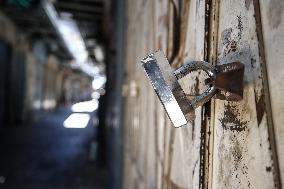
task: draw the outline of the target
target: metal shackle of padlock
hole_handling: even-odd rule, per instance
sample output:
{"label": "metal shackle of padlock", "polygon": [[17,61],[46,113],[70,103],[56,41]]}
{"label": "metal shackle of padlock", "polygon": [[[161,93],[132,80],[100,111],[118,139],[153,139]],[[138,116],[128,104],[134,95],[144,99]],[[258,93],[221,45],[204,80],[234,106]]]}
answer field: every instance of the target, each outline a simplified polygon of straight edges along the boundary
{"label": "metal shackle of padlock", "polygon": [[[142,65],[153,87],[169,117],[175,127],[179,127],[184,125],[188,122],[193,120],[195,116],[194,113],[194,109],[202,105],[208,101],[214,96],[219,99],[233,101],[238,101],[242,99],[243,91],[244,64],[237,62],[214,66],[204,61],[189,61],[176,70],[173,70],[166,57],[162,51],[157,51],[141,60]],[[210,86],[202,93],[196,96],[191,100],[184,92],[178,81],[180,79],[184,77],[193,71],[197,71],[198,70],[202,70],[206,72],[209,78],[205,80],[205,84]]]}

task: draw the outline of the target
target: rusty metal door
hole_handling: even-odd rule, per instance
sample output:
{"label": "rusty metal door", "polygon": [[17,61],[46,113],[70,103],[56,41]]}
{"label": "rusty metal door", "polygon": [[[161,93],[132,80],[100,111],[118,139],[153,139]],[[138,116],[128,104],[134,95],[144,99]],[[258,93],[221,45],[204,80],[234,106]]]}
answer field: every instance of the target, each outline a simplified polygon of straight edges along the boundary
{"label": "rusty metal door", "polygon": [[[284,76],[280,61],[284,58],[283,48],[284,36],[284,25],[281,21],[283,2],[275,0],[183,0],[158,1],[154,0],[134,1],[128,0],[127,5],[126,64],[126,76],[121,94],[125,97],[124,112],[124,175],[123,188],[243,188],[281,188],[281,176],[284,177],[284,151],[281,147],[284,143],[282,126],[284,106],[281,96],[284,90],[281,80]],[[192,124],[179,128],[173,128],[139,63],[142,58],[158,49],[164,50],[173,68],[180,66],[187,57],[196,60],[204,60],[213,65],[217,65],[237,61],[242,62],[245,66],[243,100],[239,102],[232,102],[213,99],[203,106],[195,110],[196,117]],[[183,78],[180,83],[187,94],[199,94],[206,89],[204,82],[206,75],[201,70]]]}
{"label": "rusty metal door", "polygon": [[[211,146],[210,149],[211,153],[209,169],[211,168],[209,183],[212,188],[275,188],[280,187],[280,181],[276,151],[274,131],[268,86],[267,63],[265,55],[270,53],[266,46],[263,36],[263,26],[261,20],[267,16],[267,8],[264,4],[264,1],[231,1],[216,1],[214,13],[218,18],[210,23],[216,27],[216,38],[209,43],[215,43],[215,48],[208,50],[212,53],[212,57],[216,56],[216,63],[221,64],[227,61],[239,61],[245,64],[245,74],[244,81],[245,85],[243,99],[241,102],[231,102],[216,100],[211,102],[210,125],[212,132]],[[272,1],[269,3],[277,3]]]}

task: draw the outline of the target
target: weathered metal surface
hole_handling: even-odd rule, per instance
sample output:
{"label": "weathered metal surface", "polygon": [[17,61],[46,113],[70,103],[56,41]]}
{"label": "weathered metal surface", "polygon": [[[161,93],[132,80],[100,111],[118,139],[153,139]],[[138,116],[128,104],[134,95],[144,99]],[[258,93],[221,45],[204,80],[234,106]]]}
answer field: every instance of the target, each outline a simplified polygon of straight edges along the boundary
{"label": "weathered metal surface", "polygon": [[192,100],[190,100],[190,103],[193,108],[195,108],[202,105],[212,98],[216,93],[216,98],[223,100],[232,101],[237,101],[242,100],[243,92],[243,85],[244,65],[239,62],[234,62],[221,65],[213,66],[207,62],[201,61],[189,61],[175,71],[174,74],[177,79],[181,79],[191,72],[198,70],[202,70],[206,72],[209,78],[204,79],[204,83],[211,86],[201,94],[195,94],[196,97]]}
{"label": "weathered metal surface", "polygon": [[[275,158],[275,164],[277,167],[277,159],[278,161],[281,179],[276,177],[276,183],[279,183],[279,189],[282,181],[282,188],[284,188],[284,136],[284,126],[283,128],[284,118],[283,114],[284,112],[284,100],[283,102],[284,87],[283,83],[284,77],[283,61],[284,57],[283,48],[284,50],[284,12],[283,10],[284,6],[284,2],[281,0],[260,0],[258,5],[258,1],[253,1],[254,5],[256,5],[256,19],[259,19],[257,24],[259,28],[257,31],[260,42],[259,48],[261,49],[260,53],[262,65],[262,67],[267,68],[264,73],[267,77],[265,78],[263,95],[267,98],[260,98],[259,102],[266,101],[265,106],[269,109],[273,110],[267,114],[268,123],[270,124],[270,133],[272,151],[274,146],[273,140],[275,135],[278,158],[279,159]],[[263,112],[261,108],[259,109],[258,120],[261,122],[263,118]],[[276,170],[274,174],[279,174]],[[271,105],[269,102],[270,99]]]}
{"label": "weathered metal surface", "polygon": [[[202,142],[201,139],[202,137],[201,130],[202,120],[201,109],[200,107],[194,110],[196,116],[194,122],[185,127],[174,129],[174,136],[172,147],[172,154],[171,168],[168,173],[172,185],[169,185],[169,189],[172,186],[177,186],[180,188],[200,188],[200,183],[203,179],[202,170],[203,163],[201,158],[202,154],[200,152]],[[205,1],[201,0],[202,1],[182,1],[182,5],[179,10],[181,10],[179,42],[178,44],[179,50],[173,59],[173,66],[177,66],[185,62],[186,58],[190,57],[195,60],[203,60],[204,58],[205,23]],[[207,86],[202,85],[203,81],[208,75],[201,71],[192,72],[189,76],[179,80],[186,94],[198,94],[206,90]],[[176,27],[177,22],[174,22],[173,27]]]}
{"label": "weathered metal surface", "polygon": [[[127,75],[124,85],[129,86],[131,81],[135,80],[139,89],[139,95],[134,97],[126,96],[124,120],[125,126],[125,135],[124,186],[123,188],[165,188],[169,187],[184,188],[198,188],[199,181],[199,161],[200,127],[196,128],[192,127],[175,131],[170,126],[171,124],[166,115],[158,99],[154,94],[149,82],[145,77],[143,72],[138,62],[146,55],[158,49],[161,49],[169,54],[175,54],[171,48],[176,40],[171,40],[168,35],[173,28],[177,26],[169,10],[173,6],[172,1],[147,1],[128,1],[128,26],[126,59]],[[185,16],[181,19],[184,20],[181,34],[188,39],[192,37],[188,34],[197,33],[203,40],[204,34],[198,32],[203,31],[202,27],[197,31],[192,28],[188,31],[187,24],[187,16]],[[182,4],[187,6],[180,7],[178,14],[182,10],[182,15],[188,15],[189,1],[186,1]],[[191,86],[186,85],[185,90],[191,93],[196,91],[191,82]],[[197,117],[195,122],[200,124],[200,109],[196,109],[196,113]],[[193,2],[192,10],[195,11],[197,2]],[[191,50],[187,52],[195,54],[191,57],[196,58],[195,52]],[[200,10],[204,10],[204,3],[203,1]],[[192,26],[196,24],[195,21],[191,21]],[[185,54],[181,56],[183,62]],[[185,45],[186,44],[184,40],[180,41]],[[181,48],[180,52],[187,49]],[[200,49],[200,53],[204,52]],[[201,49],[204,46],[200,45]]]}
{"label": "weathered metal surface", "polygon": [[[283,111],[283,107],[280,101],[282,92],[280,76],[282,72],[280,65],[283,36],[283,25],[281,21],[273,22],[274,28],[269,28],[271,23],[269,10],[274,9],[273,0],[265,1],[261,0],[261,16],[263,23],[263,32],[268,73],[272,110],[269,114],[267,97],[268,89],[265,84],[265,77],[261,50],[256,23],[255,1],[240,0],[242,1],[213,1],[197,0],[167,1],[141,0],[134,1],[128,0],[126,56],[126,75],[125,84],[126,88],[133,88],[134,84],[138,92],[134,96],[129,93],[125,96],[124,121],[124,188],[242,188],[272,188],[277,187],[277,168],[272,143],[270,116],[272,115],[275,127],[280,167],[283,175],[283,151],[281,147],[283,144],[281,124],[283,121],[280,115]],[[139,63],[142,58],[159,49],[164,51],[174,69],[184,62],[187,56],[195,60],[204,60],[219,65],[231,62],[238,61],[245,64],[243,101],[237,102],[231,102],[216,100],[204,107],[195,109],[195,120],[186,127],[175,129],[170,127],[171,123],[167,117],[161,104],[156,96]],[[208,75],[202,71],[198,71],[178,80],[186,94],[201,94],[207,87],[203,82]],[[274,51],[274,43],[278,50]]]}
{"label": "weathered metal surface", "polygon": [[[204,104],[212,98],[217,92],[217,88],[220,94],[216,98],[229,101],[238,101],[242,99],[243,91],[243,85],[244,65],[239,62],[235,62],[222,65],[212,66],[208,63],[203,61],[191,61],[187,62],[176,70],[174,72],[167,59],[162,51],[158,51],[149,55],[141,60],[142,65],[153,87],[163,106],[174,126],[175,127],[183,126],[188,122],[194,120],[194,109]],[[202,94],[196,94],[194,98],[189,100],[177,80],[184,77],[190,73],[197,70],[202,70],[206,72],[209,77],[205,82],[209,80],[207,83],[208,87]]]}
{"label": "weathered metal surface", "polygon": [[276,185],[273,173],[275,169],[272,156],[276,155],[271,152],[268,130],[267,117],[267,109],[263,106],[262,116],[261,120],[257,119],[260,112],[260,103],[263,92],[263,81],[262,68],[260,64],[259,51],[254,14],[253,4],[248,5],[252,8],[247,8],[248,1],[237,1],[229,0],[220,2],[219,17],[218,54],[219,64],[234,61],[239,61],[245,64],[245,70],[244,79],[245,83],[243,96],[243,100],[239,102],[229,102],[216,100],[215,106],[214,121],[215,126],[214,136],[212,184],[212,188],[274,188]]}
{"label": "weathered metal surface", "polygon": [[[199,95],[198,93],[194,95],[190,94],[188,94],[187,93],[189,102],[193,109],[198,108],[196,107],[201,106],[211,99],[215,94],[216,92],[216,88],[214,82],[214,81],[216,77],[216,71],[215,67],[210,65],[208,62],[200,61],[186,61],[185,64],[178,68],[174,73],[177,79],[180,79],[192,72],[195,71],[204,71],[207,75],[213,82],[209,84],[207,89]],[[193,81],[188,80],[191,82]]]}
{"label": "weathered metal surface", "polygon": [[242,100],[243,96],[243,82],[244,70],[244,66],[242,63],[238,62],[232,62],[234,63],[230,63],[216,66],[216,73],[217,71],[216,78],[210,82],[214,82],[214,86],[218,89],[219,89],[219,92],[217,92],[216,97],[218,99],[230,101],[238,101]]}
{"label": "weathered metal surface", "polygon": [[174,126],[179,127],[185,125],[189,121],[190,117],[186,117],[188,113],[192,112],[193,109],[190,102],[186,98],[186,96],[178,82],[168,61],[162,51],[158,51],[149,55],[141,61],[145,71],[149,79],[152,84],[154,89],[158,96]]}

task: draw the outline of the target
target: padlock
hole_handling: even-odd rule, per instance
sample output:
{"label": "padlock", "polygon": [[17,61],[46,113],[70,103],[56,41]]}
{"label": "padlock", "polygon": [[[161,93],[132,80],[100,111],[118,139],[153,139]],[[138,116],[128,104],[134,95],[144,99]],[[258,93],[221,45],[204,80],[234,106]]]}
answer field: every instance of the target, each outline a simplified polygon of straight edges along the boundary
{"label": "padlock", "polygon": [[[163,106],[172,122],[174,127],[179,127],[184,125],[191,121],[195,118],[194,109],[202,105],[208,101],[214,96],[219,99],[233,101],[238,101],[242,99],[243,87],[244,66],[241,62],[236,62],[214,66],[204,61],[191,61],[185,62],[185,64],[176,70],[171,67],[166,57],[162,51],[158,51],[140,60],[151,83]],[[209,86],[202,94],[196,95],[193,99],[189,99],[188,95],[183,90],[178,80],[186,76],[191,72],[197,70],[201,70],[205,71],[209,78],[205,80],[205,84]]]}

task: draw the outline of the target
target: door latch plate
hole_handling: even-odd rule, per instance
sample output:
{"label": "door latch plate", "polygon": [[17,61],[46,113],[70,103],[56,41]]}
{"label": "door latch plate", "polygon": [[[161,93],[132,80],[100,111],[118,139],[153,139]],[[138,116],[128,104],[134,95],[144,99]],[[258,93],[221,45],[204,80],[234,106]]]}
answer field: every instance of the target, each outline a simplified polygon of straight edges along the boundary
{"label": "door latch plate", "polygon": [[[235,62],[221,65],[213,66],[204,61],[191,61],[187,62],[182,66],[176,70],[171,67],[166,57],[162,51],[157,51],[141,60],[142,65],[153,87],[169,117],[175,127],[179,127],[184,125],[195,118],[194,111],[195,108],[202,105],[208,101],[214,96],[219,99],[233,101],[238,101],[242,99],[243,87],[244,65],[239,62]],[[187,97],[179,83],[178,80],[195,70],[202,70],[206,72],[209,78],[205,80],[205,84],[208,85],[207,90],[191,99]]]}

